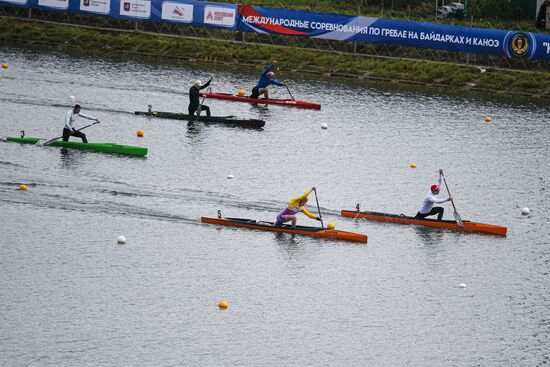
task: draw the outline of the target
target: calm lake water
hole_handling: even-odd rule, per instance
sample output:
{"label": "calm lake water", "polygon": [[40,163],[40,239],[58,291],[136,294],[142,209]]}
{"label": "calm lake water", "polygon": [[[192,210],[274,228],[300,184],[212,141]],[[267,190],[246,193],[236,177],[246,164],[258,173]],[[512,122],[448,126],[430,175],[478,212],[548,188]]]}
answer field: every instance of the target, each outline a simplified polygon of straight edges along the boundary
{"label": "calm lake water", "polygon": [[[550,108],[519,97],[513,100],[442,94],[330,80],[312,80],[292,74],[290,88],[297,99],[322,103],[321,111],[206,100],[214,115],[233,115],[267,120],[264,130],[250,130],[213,125],[189,127],[183,122],[134,116],[133,111],[145,111],[149,103],[158,111],[187,111],[187,92],[193,81],[213,75],[213,91],[228,92],[252,88],[260,71],[210,69],[207,64],[172,67],[0,49],[0,61],[11,65],[0,71],[0,136],[60,136],[73,94],[85,113],[100,117],[102,123],[86,130],[89,140],[149,147],[148,158],[142,159],[0,142],[0,366],[194,366],[541,366],[550,364],[550,221],[549,172]],[[439,168],[444,168],[457,208],[464,219],[507,226],[509,235],[505,238],[340,218],[339,211],[361,203],[361,209],[415,215]],[[323,215],[340,229],[369,234],[368,245],[200,224],[200,216],[215,216],[219,208],[224,216],[272,220],[289,200],[316,185]],[[285,88],[271,88],[272,97],[287,97]],[[216,307],[222,298],[230,304],[226,311]],[[318,225],[302,214],[299,224]],[[116,245],[119,235],[127,236],[127,245]],[[452,207],[446,203],[446,218],[452,219]],[[28,192],[16,190],[22,182],[29,186]],[[521,215],[521,207],[530,207],[531,215]],[[136,136],[137,128],[146,131],[143,139]],[[316,212],[314,196],[307,207]]]}

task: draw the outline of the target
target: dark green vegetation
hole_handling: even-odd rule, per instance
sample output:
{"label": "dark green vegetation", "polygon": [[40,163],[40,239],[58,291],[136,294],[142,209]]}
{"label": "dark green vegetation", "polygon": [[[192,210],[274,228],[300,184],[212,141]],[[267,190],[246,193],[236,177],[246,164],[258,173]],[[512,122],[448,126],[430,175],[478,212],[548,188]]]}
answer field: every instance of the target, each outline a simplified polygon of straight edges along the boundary
{"label": "dark green vegetation", "polygon": [[546,73],[492,69],[483,72],[477,67],[443,63],[408,60],[373,58],[329,51],[322,51],[293,47],[283,47],[270,45],[244,44],[228,41],[209,39],[192,39],[188,38],[127,31],[102,30],[0,17],[0,45],[13,47],[42,48],[49,50],[65,52],[78,52],[82,54],[101,57],[110,56],[121,56],[128,59],[134,56],[145,57],[154,62],[173,63],[193,61],[207,63],[262,67],[270,60],[276,58],[283,69],[312,74],[396,82],[425,84],[440,87],[467,90],[476,90],[500,94],[524,95],[550,98],[550,74]]}

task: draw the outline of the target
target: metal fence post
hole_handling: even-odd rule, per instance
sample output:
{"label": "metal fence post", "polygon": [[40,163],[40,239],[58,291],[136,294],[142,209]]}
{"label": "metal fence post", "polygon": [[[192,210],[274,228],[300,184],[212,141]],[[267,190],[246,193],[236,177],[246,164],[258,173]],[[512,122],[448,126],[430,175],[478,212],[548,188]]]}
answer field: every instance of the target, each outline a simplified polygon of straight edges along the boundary
{"label": "metal fence post", "polygon": [[[241,40],[244,45],[246,42],[245,32],[243,31],[241,31]],[[244,0],[243,5],[246,6],[247,4],[247,0]]]}
{"label": "metal fence post", "polygon": [[[357,42],[354,41],[353,44],[353,54],[356,54],[357,52]],[[361,4],[359,0],[357,3],[357,15],[359,18],[360,14],[360,6]]]}

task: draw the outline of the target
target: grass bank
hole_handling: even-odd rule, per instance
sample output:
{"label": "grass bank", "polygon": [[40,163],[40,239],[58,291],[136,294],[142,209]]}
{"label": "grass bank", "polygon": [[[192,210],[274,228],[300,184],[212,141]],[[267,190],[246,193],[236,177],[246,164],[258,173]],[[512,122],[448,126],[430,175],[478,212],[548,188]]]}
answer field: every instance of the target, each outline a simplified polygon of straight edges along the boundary
{"label": "grass bank", "polygon": [[242,44],[228,41],[196,39],[128,31],[120,31],[55,24],[4,17],[0,17],[0,46],[32,48],[38,47],[61,52],[78,52],[86,55],[102,57],[107,55],[127,57],[147,56],[149,60],[156,60],[162,63],[188,61],[262,67],[270,60],[277,59],[281,68],[301,73],[317,74],[357,79],[378,80],[400,83],[421,84],[444,88],[471,90],[508,95],[529,96],[550,99],[550,73],[488,69],[485,73],[476,67],[424,61],[388,59],[356,56],[336,52],[266,45]]}

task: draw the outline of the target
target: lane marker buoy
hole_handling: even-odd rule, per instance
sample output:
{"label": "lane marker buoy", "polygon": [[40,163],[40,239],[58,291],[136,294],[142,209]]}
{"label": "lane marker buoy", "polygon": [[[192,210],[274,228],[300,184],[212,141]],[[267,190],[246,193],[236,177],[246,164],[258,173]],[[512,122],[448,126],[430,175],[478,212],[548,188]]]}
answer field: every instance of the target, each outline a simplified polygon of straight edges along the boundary
{"label": "lane marker buoy", "polygon": [[457,286],[460,288],[467,288],[467,285],[465,283],[461,283]]}
{"label": "lane marker buoy", "polygon": [[117,239],[117,243],[120,244],[125,244],[126,242],[126,238],[123,236],[119,236]]}
{"label": "lane marker buoy", "polygon": [[229,175],[228,174],[227,179],[234,179],[234,175]]}
{"label": "lane marker buoy", "polygon": [[414,168],[412,169],[417,168],[417,165],[415,163],[411,163],[413,164],[410,164],[410,168]]}
{"label": "lane marker buoy", "polygon": [[218,307],[221,309],[227,309],[228,307],[228,303],[224,300],[223,300],[219,302]]}
{"label": "lane marker buoy", "polygon": [[144,135],[144,131],[142,129],[138,129],[137,132],[137,136],[139,137],[143,137]]}
{"label": "lane marker buoy", "polygon": [[324,129],[328,129],[328,124],[325,122],[324,121],[321,125],[321,128]]}
{"label": "lane marker buoy", "polygon": [[26,191],[28,189],[27,185],[23,184],[22,183],[19,187],[19,190],[24,191]]}
{"label": "lane marker buoy", "polygon": [[525,207],[521,209],[521,211],[523,215],[528,215],[530,212],[529,208]]}

